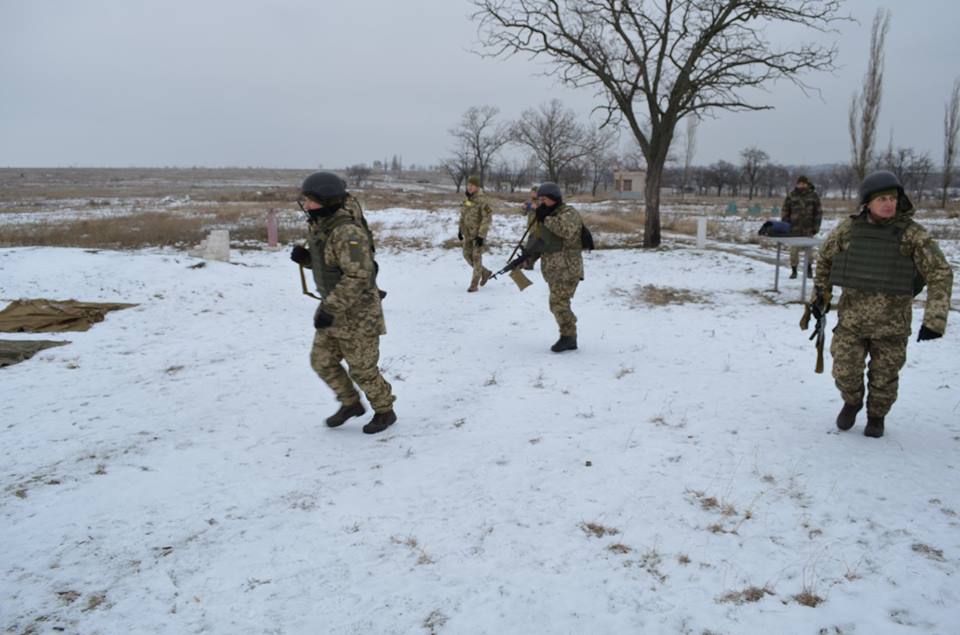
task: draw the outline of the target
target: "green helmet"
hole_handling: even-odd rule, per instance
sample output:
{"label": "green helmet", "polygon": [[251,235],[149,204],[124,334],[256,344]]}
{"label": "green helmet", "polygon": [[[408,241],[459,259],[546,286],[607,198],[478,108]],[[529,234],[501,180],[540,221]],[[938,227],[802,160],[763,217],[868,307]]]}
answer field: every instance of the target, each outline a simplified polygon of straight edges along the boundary
{"label": "green helmet", "polygon": [[303,181],[301,188],[301,194],[313,200],[318,203],[323,204],[331,200],[342,199],[347,195],[346,184],[344,180],[332,172],[319,171],[311,174]]}
{"label": "green helmet", "polygon": [[873,196],[878,193],[891,190],[897,190],[899,197],[905,198],[905,193],[902,185],[896,175],[889,171],[881,170],[869,174],[864,179],[859,188],[860,204],[864,205],[868,204]]}

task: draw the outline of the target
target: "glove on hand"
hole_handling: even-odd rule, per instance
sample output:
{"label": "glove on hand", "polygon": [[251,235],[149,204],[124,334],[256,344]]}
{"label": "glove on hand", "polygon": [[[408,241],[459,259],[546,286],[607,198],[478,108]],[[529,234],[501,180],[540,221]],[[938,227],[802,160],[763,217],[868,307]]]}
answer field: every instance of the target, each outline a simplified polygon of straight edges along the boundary
{"label": "glove on hand", "polygon": [[474,241],[475,246],[479,247],[483,246],[484,242],[484,238],[477,236],[479,237],[475,237],[473,243]]}
{"label": "glove on hand", "polygon": [[810,304],[811,313],[815,319],[820,320],[825,314],[829,312],[830,307],[829,302],[829,298],[825,296],[822,288],[815,288],[815,300]]}
{"label": "glove on hand", "polygon": [[290,256],[290,259],[296,263],[306,266],[311,263],[311,258],[309,250],[299,245],[295,245],[292,249]]}
{"label": "glove on hand", "polygon": [[315,329],[320,329],[328,327],[332,325],[335,317],[325,312],[321,304],[315,313],[313,321]]}
{"label": "glove on hand", "polygon": [[918,335],[917,341],[923,341],[935,339],[942,337],[942,333],[937,332],[922,325],[921,326]]}
{"label": "glove on hand", "polygon": [[556,210],[556,206],[551,208],[546,205],[542,204],[537,207],[536,212],[536,217],[537,221],[542,223],[546,217],[552,215]]}

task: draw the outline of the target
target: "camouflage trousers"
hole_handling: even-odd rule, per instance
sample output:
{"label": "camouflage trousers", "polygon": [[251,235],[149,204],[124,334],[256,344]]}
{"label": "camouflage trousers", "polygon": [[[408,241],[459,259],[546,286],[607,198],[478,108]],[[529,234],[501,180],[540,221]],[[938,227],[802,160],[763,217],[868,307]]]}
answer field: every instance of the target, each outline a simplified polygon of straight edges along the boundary
{"label": "camouflage trousers", "polygon": [[812,267],[816,257],[813,248],[804,248],[793,246],[795,247],[790,247],[789,257],[790,261],[790,266],[793,268],[798,268],[800,263],[800,253],[804,250],[810,250],[810,257],[809,262]]}
{"label": "camouflage trousers", "polygon": [[870,357],[867,375],[868,382],[867,413],[871,416],[886,416],[897,398],[899,373],[906,360],[907,336],[875,338],[864,338],[854,331],[839,327],[834,330],[830,350],[833,361],[832,375],[845,403],[861,404],[864,396],[864,371],[866,355]]}
{"label": "camouflage trousers", "polygon": [[557,322],[561,336],[577,336],[577,331],[576,325],[577,319],[571,308],[571,302],[580,280],[574,279],[572,280],[561,280],[548,283],[549,291],[549,307]]}
{"label": "camouflage trousers", "polygon": [[[379,359],[379,336],[332,337],[326,329],[317,329],[310,356],[311,366],[317,374],[333,391],[341,404],[350,405],[359,402],[360,398],[354,383],[362,390],[375,412],[385,412],[391,410],[395,400],[391,386],[382,375],[377,366]],[[342,360],[348,365],[349,371],[344,368]]]}
{"label": "camouflage trousers", "polygon": [[472,268],[472,284],[478,283],[481,279],[481,275],[489,276],[492,272],[484,267],[482,261],[482,256],[486,246],[476,246],[473,241],[473,238],[465,238],[463,242],[462,252],[465,260]]}

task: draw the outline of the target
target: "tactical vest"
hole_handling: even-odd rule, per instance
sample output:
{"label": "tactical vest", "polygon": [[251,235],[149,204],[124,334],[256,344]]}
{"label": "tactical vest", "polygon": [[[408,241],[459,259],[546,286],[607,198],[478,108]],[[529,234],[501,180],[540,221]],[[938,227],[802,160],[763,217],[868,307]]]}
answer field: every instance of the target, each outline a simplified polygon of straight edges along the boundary
{"label": "tactical vest", "polygon": [[309,238],[311,258],[311,268],[316,287],[321,297],[325,297],[330,294],[342,278],[343,272],[339,267],[327,267],[324,256],[326,243],[330,236],[337,227],[347,224],[361,225],[348,213],[343,215],[338,212],[329,220],[323,221],[318,228],[310,232]]}
{"label": "tactical vest", "polygon": [[[550,230],[545,224],[541,223],[538,226],[538,234],[543,243],[543,253],[557,253],[563,250],[563,238]],[[554,213],[559,214],[566,206],[561,204]]]}
{"label": "tactical vest", "polygon": [[896,296],[912,296],[919,292],[917,280],[922,280],[911,257],[900,252],[904,229],[894,224],[879,225],[871,223],[864,219],[855,219],[851,226],[850,243],[847,249],[834,256],[830,273],[830,284],[842,287],[847,287],[864,291],[884,293]]}

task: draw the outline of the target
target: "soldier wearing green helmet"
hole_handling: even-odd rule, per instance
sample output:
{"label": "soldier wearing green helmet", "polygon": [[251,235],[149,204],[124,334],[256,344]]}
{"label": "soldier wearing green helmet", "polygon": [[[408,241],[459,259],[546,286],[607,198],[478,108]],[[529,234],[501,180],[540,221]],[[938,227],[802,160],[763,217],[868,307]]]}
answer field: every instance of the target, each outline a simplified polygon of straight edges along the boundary
{"label": "soldier wearing green helmet", "polygon": [[467,181],[465,197],[461,204],[461,211],[458,230],[458,237],[462,242],[462,251],[464,259],[471,266],[472,272],[471,283],[466,291],[475,292],[489,280],[492,272],[483,266],[482,257],[486,247],[485,241],[492,221],[492,209],[485,195],[481,189],[481,182],[478,176],[470,176]]}
{"label": "soldier wearing green helmet", "polygon": [[[874,438],[883,437],[886,416],[897,398],[899,373],[906,360],[907,344],[911,331],[913,297],[926,285],[927,295],[917,341],[938,339],[944,334],[952,291],[953,273],[940,248],[923,227],[913,220],[914,208],[897,177],[889,171],[880,171],[867,175],[860,187],[860,211],[833,230],[822,245],[817,263],[812,311],[825,313],[829,310],[832,287],[837,286],[843,290],[837,307],[838,319],[830,349],[833,360],[833,376],[844,403],[835,423],[842,432],[853,427],[866,395],[867,421],[863,435]],[[867,391],[864,387],[864,365],[869,356]]]}

